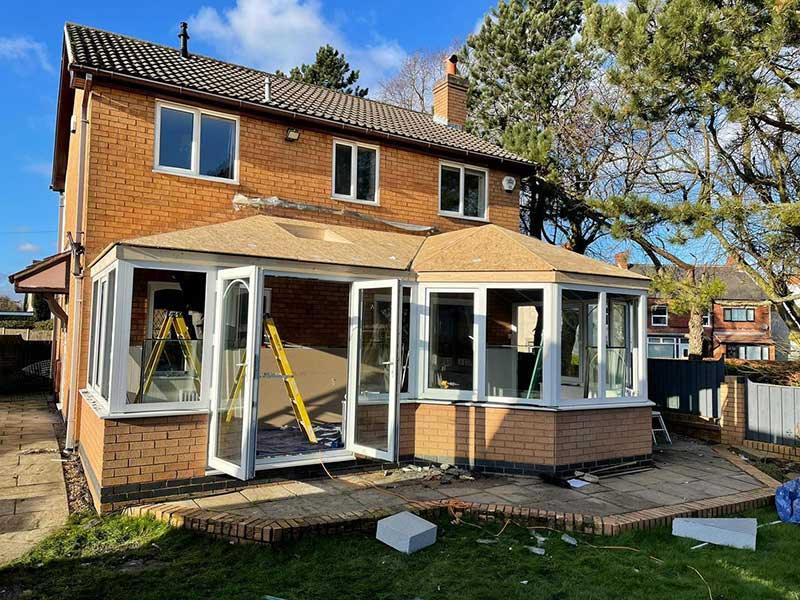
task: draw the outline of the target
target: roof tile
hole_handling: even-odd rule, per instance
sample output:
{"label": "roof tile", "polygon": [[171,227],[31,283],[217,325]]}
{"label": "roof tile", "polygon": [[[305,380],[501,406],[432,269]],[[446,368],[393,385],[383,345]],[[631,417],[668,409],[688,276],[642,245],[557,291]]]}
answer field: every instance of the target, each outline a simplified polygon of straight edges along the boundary
{"label": "roof tile", "polygon": [[[72,68],[94,69],[143,79],[155,83],[174,85],[226,98],[294,112],[304,115],[364,128],[377,133],[385,133],[454,150],[470,152],[490,158],[530,164],[524,159],[494,144],[464,131],[435,122],[430,114],[418,112],[280,77],[261,71],[195,54],[184,59],[176,49],[68,22],[65,27],[65,38]],[[270,76],[270,101],[264,99],[264,82]]]}

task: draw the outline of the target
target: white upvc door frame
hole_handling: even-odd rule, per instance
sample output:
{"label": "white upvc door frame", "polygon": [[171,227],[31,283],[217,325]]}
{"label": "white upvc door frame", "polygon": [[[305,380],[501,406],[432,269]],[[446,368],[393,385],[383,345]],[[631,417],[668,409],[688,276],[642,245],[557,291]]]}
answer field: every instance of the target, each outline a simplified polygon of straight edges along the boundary
{"label": "white upvc door frame", "polygon": [[[354,282],[351,287],[350,299],[349,355],[346,412],[346,448],[356,454],[387,461],[395,461],[398,453],[400,384],[398,374],[399,346],[400,348],[401,284],[400,279],[388,279]],[[361,308],[360,303],[360,292],[369,289],[387,289],[391,291],[391,318],[389,369],[388,428],[387,447],[386,451],[356,443],[355,438],[359,387],[358,383],[359,373]]]}
{"label": "white upvc door frame", "polygon": [[[213,338],[214,342],[212,372],[211,412],[209,422],[208,465],[209,467],[243,480],[252,478],[255,473],[255,462],[256,404],[258,395],[259,351],[262,336],[259,322],[261,312],[263,279],[260,267],[251,266],[221,269],[217,272],[216,289],[217,302],[216,306]],[[241,464],[237,465],[216,456],[218,423],[217,419],[220,409],[220,368],[222,364],[222,346],[223,314],[225,303],[224,295],[226,284],[237,279],[244,281],[249,287],[248,308],[248,331],[245,351],[247,359],[243,391],[244,395],[242,403],[243,412],[242,417]]]}

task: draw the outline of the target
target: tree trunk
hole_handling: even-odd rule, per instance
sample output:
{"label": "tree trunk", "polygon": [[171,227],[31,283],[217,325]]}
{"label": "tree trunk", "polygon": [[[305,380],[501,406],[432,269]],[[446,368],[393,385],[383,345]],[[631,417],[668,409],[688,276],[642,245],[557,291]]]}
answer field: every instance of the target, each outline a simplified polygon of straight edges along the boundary
{"label": "tree trunk", "polygon": [[698,307],[692,307],[689,316],[689,328],[688,339],[689,343],[688,356],[689,360],[698,360],[702,359],[703,347],[703,323],[702,325],[703,310]]}

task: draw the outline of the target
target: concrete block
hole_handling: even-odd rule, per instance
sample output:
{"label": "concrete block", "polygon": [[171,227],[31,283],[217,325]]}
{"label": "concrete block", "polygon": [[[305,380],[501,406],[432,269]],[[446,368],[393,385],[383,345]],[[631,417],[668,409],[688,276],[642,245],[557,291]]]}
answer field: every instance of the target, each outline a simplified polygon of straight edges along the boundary
{"label": "concrete block", "polygon": [[729,546],[737,548],[756,550],[757,519],[753,518],[675,518],[673,522],[672,534],[676,536],[689,538],[713,544]]}
{"label": "concrete block", "polygon": [[404,511],[378,521],[377,526],[376,539],[401,552],[410,554],[435,543],[437,534],[437,526],[424,519],[407,511]]}

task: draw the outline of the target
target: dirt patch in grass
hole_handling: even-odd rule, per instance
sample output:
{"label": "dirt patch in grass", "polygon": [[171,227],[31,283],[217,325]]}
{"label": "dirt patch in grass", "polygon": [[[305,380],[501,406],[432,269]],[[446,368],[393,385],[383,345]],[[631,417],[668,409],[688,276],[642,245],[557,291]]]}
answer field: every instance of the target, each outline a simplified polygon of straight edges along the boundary
{"label": "dirt patch in grass", "polygon": [[776,480],[782,483],[800,477],[800,463],[790,460],[777,457],[746,448],[735,447],[729,450],[745,458],[754,466]]}

